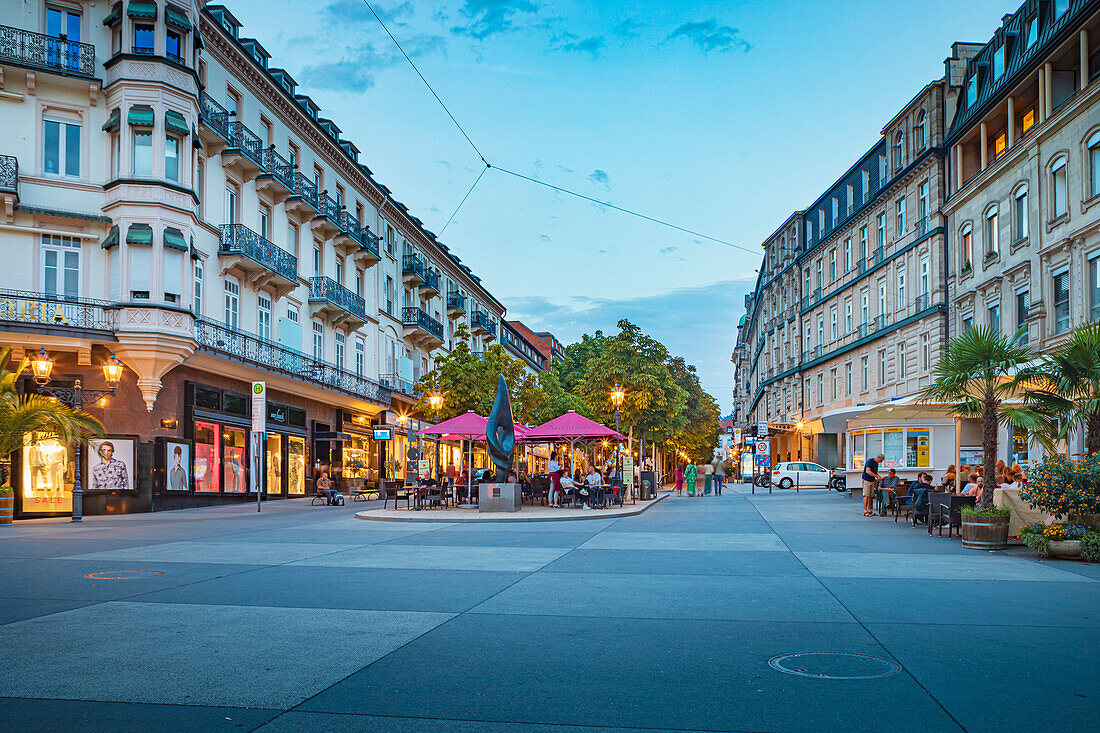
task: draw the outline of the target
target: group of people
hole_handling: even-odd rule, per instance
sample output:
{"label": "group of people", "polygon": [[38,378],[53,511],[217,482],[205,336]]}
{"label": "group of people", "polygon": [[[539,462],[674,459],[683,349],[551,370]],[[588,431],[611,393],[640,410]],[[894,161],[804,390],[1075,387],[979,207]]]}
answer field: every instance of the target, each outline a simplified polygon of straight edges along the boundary
{"label": "group of people", "polygon": [[593,464],[589,463],[583,475],[578,468],[571,477],[557,462],[557,453],[552,451],[548,464],[548,474],[550,481],[548,501],[550,507],[562,507],[564,499],[569,498],[582,503],[582,509],[589,510],[604,506],[606,495],[602,476]]}
{"label": "group of people", "polygon": [[[675,491],[678,496],[682,496],[686,487],[687,495],[692,496],[697,496],[697,483],[700,472],[698,467],[694,464],[679,463],[675,470]],[[714,495],[721,495],[725,476],[725,471],[722,461],[716,456],[711,463],[704,463],[701,470],[705,480],[703,490],[698,495],[710,495],[712,484]]]}
{"label": "group of people", "polygon": [[[910,487],[910,493],[920,489],[930,491],[941,490],[949,493],[980,497],[983,489],[984,467],[964,464],[956,472],[956,466],[951,464],[943,476],[938,487],[934,484],[933,474],[926,472],[918,472],[917,482]],[[885,477],[879,474],[880,466],[885,457],[882,453],[865,462],[861,478],[862,482],[864,516],[876,516],[872,503],[876,497],[882,498],[883,492],[896,489],[901,483],[895,468],[890,468]],[[1026,474],[1020,465],[1007,466],[1004,460],[998,460],[996,467],[996,483],[999,488],[1016,489],[1026,485]],[[886,503],[883,499],[878,516],[884,516]],[[958,477],[965,476],[967,480],[960,488]]]}

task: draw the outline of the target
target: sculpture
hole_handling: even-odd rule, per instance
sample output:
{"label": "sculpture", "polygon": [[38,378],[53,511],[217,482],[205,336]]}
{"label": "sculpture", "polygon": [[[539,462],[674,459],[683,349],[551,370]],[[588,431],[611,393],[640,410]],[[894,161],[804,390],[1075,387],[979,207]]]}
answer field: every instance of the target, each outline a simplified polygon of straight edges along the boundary
{"label": "sculpture", "polygon": [[495,483],[506,483],[513,463],[515,432],[508,388],[503,376],[498,374],[498,386],[493,406],[487,420],[486,431],[488,455],[496,467]]}

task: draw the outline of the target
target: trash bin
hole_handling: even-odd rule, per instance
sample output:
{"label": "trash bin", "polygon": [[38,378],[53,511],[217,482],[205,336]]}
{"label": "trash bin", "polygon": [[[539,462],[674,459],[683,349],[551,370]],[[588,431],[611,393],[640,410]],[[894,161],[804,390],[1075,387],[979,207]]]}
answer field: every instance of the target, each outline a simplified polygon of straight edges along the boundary
{"label": "trash bin", "polygon": [[651,500],[655,498],[656,492],[656,474],[653,470],[640,471],[638,494],[638,498],[644,500]]}

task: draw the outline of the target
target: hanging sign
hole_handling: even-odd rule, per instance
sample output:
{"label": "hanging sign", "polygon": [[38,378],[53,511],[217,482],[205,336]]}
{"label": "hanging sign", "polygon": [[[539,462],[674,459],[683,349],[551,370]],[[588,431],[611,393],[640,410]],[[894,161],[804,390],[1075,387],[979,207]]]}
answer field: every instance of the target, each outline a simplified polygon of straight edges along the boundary
{"label": "hanging sign", "polygon": [[252,382],[252,389],[251,393],[252,403],[252,424],[251,428],[254,433],[262,433],[266,431],[267,413],[266,390],[266,382],[258,381],[260,382]]}

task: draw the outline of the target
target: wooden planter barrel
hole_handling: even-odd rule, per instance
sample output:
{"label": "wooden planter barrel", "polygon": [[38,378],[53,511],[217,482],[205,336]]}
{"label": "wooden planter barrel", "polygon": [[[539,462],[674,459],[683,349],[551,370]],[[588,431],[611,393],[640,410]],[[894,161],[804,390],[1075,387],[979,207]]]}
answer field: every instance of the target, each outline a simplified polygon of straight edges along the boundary
{"label": "wooden planter barrel", "polygon": [[1007,548],[1008,537],[1010,522],[1010,517],[961,514],[961,530],[962,546],[967,549],[986,550],[1002,550]]}
{"label": "wooden planter barrel", "polygon": [[6,496],[0,496],[0,525],[5,524],[12,524],[14,515],[14,495],[8,495]]}

